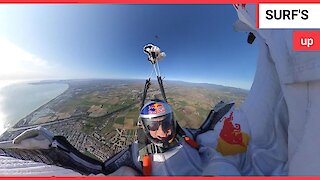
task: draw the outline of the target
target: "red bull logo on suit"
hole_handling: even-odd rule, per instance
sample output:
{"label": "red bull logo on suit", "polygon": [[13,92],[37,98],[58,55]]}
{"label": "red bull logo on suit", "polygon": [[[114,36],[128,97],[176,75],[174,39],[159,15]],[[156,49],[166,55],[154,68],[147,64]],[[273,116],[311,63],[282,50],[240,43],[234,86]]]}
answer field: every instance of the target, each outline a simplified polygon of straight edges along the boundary
{"label": "red bull logo on suit", "polygon": [[233,155],[238,153],[242,153],[246,151],[249,140],[249,135],[241,131],[241,126],[242,125],[238,124],[233,125],[233,112],[231,112],[229,116],[230,117],[224,117],[223,124],[223,126],[220,132],[217,146],[216,148],[218,152],[219,152],[223,155]]}

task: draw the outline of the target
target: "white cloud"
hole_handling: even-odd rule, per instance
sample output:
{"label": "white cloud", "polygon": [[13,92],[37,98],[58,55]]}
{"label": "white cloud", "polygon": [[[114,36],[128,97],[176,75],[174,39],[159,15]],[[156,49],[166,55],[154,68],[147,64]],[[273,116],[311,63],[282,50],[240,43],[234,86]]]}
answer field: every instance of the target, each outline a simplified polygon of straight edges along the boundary
{"label": "white cloud", "polygon": [[36,56],[17,46],[11,42],[4,38],[0,38],[0,80],[4,80],[27,79],[44,79],[53,76],[54,68],[48,64],[48,62]]}

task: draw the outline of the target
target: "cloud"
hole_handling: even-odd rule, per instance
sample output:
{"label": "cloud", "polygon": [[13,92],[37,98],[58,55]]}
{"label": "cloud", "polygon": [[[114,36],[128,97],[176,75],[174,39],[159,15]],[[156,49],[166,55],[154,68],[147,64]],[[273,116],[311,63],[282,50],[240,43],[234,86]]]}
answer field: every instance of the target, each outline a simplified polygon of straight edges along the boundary
{"label": "cloud", "polygon": [[36,56],[17,46],[13,43],[4,38],[0,37],[0,80],[5,80],[28,79],[41,79],[45,78],[52,77],[54,73],[54,66],[48,64],[48,62]]}

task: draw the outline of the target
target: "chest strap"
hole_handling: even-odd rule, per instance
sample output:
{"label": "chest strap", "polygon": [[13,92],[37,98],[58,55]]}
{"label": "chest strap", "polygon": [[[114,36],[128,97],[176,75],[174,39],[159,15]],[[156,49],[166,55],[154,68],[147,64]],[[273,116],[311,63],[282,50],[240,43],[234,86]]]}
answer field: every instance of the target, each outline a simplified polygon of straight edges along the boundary
{"label": "chest strap", "polygon": [[143,175],[146,176],[150,176],[152,172],[152,157],[151,155],[153,154],[145,154],[143,158],[142,167],[143,165]]}

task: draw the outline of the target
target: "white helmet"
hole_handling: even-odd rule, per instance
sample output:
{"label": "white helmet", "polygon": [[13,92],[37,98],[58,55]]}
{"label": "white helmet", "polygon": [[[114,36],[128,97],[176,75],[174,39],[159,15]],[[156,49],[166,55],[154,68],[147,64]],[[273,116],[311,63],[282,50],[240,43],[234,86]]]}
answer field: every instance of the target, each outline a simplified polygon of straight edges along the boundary
{"label": "white helmet", "polygon": [[[152,100],[150,101],[144,105],[140,112],[140,120],[147,138],[153,143],[160,147],[165,148],[169,147],[169,144],[172,143],[174,138],[175,138],[176,132],[176,121],[174,120],[173,111],[170,105],[164,101],[160,100]],[[166,134],[168,130],[171,131],[170,135],[164,139],[161,140],[154,138],[150,135],[150,131],[157,131],[160,125]]]}

